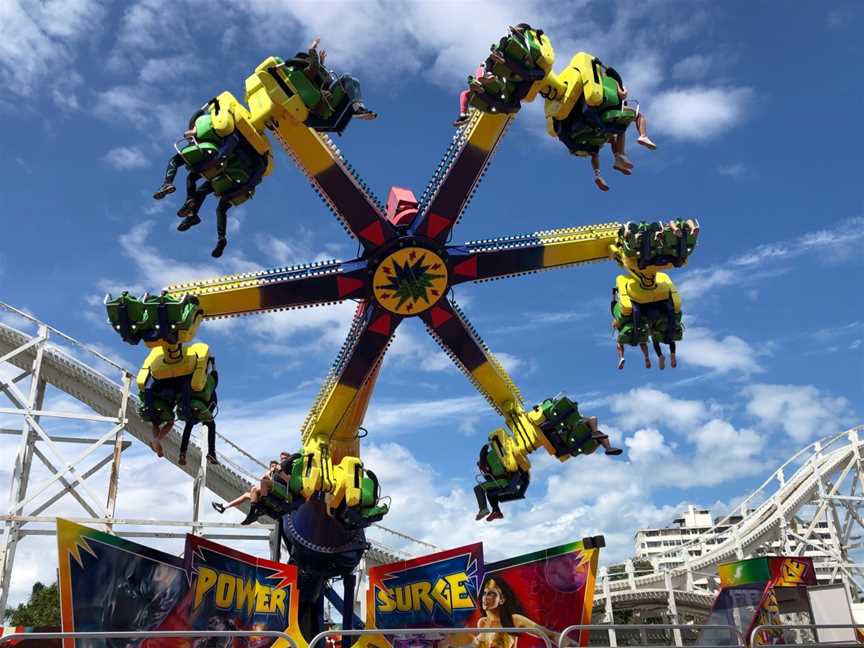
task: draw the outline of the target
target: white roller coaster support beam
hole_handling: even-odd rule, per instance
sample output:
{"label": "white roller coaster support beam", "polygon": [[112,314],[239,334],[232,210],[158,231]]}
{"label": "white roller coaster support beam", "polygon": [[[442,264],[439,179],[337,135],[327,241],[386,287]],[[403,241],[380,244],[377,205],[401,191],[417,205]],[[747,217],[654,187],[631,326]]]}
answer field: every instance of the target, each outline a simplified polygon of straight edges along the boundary
{"label": "white roller coaster support beam", "polygon": [[[710,594],[697,588],[693,575],[715,574],[719,564],[766,553],[784,553],[796,556],[813,549],[829,556],[828,565],[816,563],[860,591],[864,591],[864,565],[853,559],[854,552],[860,553],[864,524],[861,508],[864,504],[864,467],[860,426],[810,444],[791,457],[782,465],[733,512],[742,518],[733,524],[729,516],[718,521],[714,527],[687,543],[657,557],[676,558],[681,566],[665,571],[636,576],[626,566],[627,578],[613,581],[600,577],[595,597],[595,608],[609,608],[609,602],[637,607],[641,599],[655,606],[658,598],[650,593],[663,589],[675,593],[669,599],[670,613],[674,613],[673,605],[682,603],[681,593],[705,592],[708,596],[705,601],[710,603]],[[817,533],[820,524],[827,525],[827,539]]]}
{"label": "white roller coaster support beam", "polygon": [[[208,489],[224,500],[231,500],[257,483],[258,477],[240,467],[221,452],[217,452],[220,464],[209,467],[204,457],[206,429],[188,448],[186,466],[177,465],[181,435],[176,428],[162,441],[167,459],[193,479],[191,520],[119,519],[114,516],[120,495],[120,466],[122,452],[132,444],[124,438],[124,431],[147,445],[152,438],[151,426],[137,416],[137,401],[130,391],[134,379],[132,374],[95,350],[16,309],[0,303],[0,309],[12,313],[37,329],[34,336],[0,322],[0,365],[7,363],[22,370],[11,379],[0,376],[0,393],[8,398],[13,407],[0,407],[0,415],[21,417],[21,428],[0,427],[0,434],[20,434],[6,514],[0,516],[3,525],[0,549],[0,610],[6,607],[17,543],[27,535],[53,535],[52,528],[32,528],[27,525],[52,523],[55,518],[39,515],[62,498],[71,497],[82,507],[88,517],[71,519],[82,523],[100,526],[113,534],[115,526],[146,527],[145,531],[123,531],[119,535],[131,537],[182,538],[184,533],[160,531],[152,527],[186,527],[191,533],[202,534],[204,529],[241,528],[239,524],[203,522],[199,519],[203,489]],[[94,438],[49,434],[44,427],[47,421],[66,419],[110,426],[101,436]],[[89,407],[93,413],[63,412],[44,409],[45,391],[49,384]],[[392,562],[411,556],[374,543],[365,557],[371,565]],[[84,482],[110,463],[107,498],[98,497]],[[251,526],[267,530],[267,535],[252,535],[208,533],[213,539],[260,539],[274,541],[273,524]],[[49,474],[47,480],[29,489],[33,457],[44,464]],[[120,380],[112,380],[77,358],[82,356],[115,372]],[[260,461],[228,439],[219,435],[219,443],[263,466]],[[84,471],[82,463],[100,450],[112,452]],[[85,445],[84,451],[69,459],[62,448],[69,444]],[[18,384],[30,378],[28,393],[24,394]],[[380,527],[384,530],[411,540],[409,536]]]}

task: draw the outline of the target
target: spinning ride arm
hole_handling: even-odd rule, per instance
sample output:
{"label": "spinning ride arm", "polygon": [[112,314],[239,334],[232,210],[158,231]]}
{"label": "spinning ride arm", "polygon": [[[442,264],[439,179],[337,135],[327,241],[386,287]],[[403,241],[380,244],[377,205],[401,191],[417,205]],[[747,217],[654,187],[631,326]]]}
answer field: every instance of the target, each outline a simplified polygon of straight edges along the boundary
{"label": "spinning ride arm", "polygon": [[470,281],[476,282],[513,276],[561,267],[610,259],[610,246],[615,243],[620,225],[616,222],[598,225],[545,231],[527,235],[469,242],[461,246],[451,246],[447,248],[451,275],[451,285]]}
{"label": "spinning ride arm", "polygon": [[196,296],[207,320],[258,312],[262,312],[336,303],[345,299],[358,298],[366,294],[369,282],[366,260],[358,259],[347,262],[334,261],[301,265],[253,273],[239,274],[169,286],[166,290],[170,296],[178,298],[185,294]]}
{"label": "spinning ride arm", "polygon": [[308,112],[299,95],[291,90],[280,71],[282,64],[272,56],[260,64],[253,75],[246,79],[246,99],[250,107],[252,121],[258,129],[268,128],[272,130],[284,149],[309,180],[322,199],[339,219],[345,229],[359,240],[367,251],[396,237],[395,229],[385,218],[382,204],[353,170],[329,136],[304,125]]}
{"label": "spinning ride arm", "polygon": [[445,242],[468,204],[505,132],[514,119],[512,114],[478,113],[466,126],[458,131],[422,197],[418,214],[408,230],[412,234],[425,236],[440,244]]}
{"label": "spinning ride arm", "polygon": [[554,448],[540,429],[529,420],[521,394],[506,371],[478,335],[457,305],[442,299],[437,305],[420,315],[430,332],[447,354],[495,409],[501,414],[512,434],[509,443],[515,462],[526,471],[530,465],[526,456],[541,446],[554,455]]}
{"label": "spinning ride arm", "polygon": [[[307,498],[317,491],[331,494],[330,507],[340,504],[342,493],[347,491],[346,499],[349,506],[356,504],[351,499],[351,482],[354,478],[353,467],[358,461],[359,447],[357,431],[366,409],[383,357],[401,318],[368,301],[364,301],[359,306],[347,338],[330,374],[324,383],[302,428],[304,455],[302,495]],[[332,500],[334,494],[340,501]]]}

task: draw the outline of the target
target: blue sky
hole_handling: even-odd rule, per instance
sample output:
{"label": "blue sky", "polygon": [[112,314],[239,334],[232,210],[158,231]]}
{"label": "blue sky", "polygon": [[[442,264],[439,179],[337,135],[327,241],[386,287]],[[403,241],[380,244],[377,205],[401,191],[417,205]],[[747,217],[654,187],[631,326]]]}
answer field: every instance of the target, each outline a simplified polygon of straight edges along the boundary
{"label": "blue sky", "polygon": [[[591,534],[606,533],[610,561],[631,555],[633,534],[639,526],[666,524],[685,503],[722,506],[747,493],[794,449],[861,421],[862,329],[860,287],[864,216],[860,179],[862,94],[854,73],[864,61],[864,11],[855,3],[799,3],[792,12],[771,3],[570,3],[235,2],[221,14],[199,0],[150,0],[104,5],[90,0],[14,1],[0,4],[0,113],[4,117],[0,179],[4,232],[0,249],[0,297],[136,368],[145,350],[123,345],[104,322],[101,298],[107,290],[158,290],[168,282],[329,258],[353,258],[356,247],[283,153],[252,202],[232,211],[228,250],[219,262],[208,256],[215,238],[212,202],[202,209],[203,224],[184,234],[175,231],[180,192],[159,204],[150,198],[189,115],[205,100],[226,89],[242,97],[243,80],[266,55],[291,55],[318,35],[334,69],[354,72],[378,121],[353,123],[336,143],[380,198],[395,184],[420,193],[450,139],[460,86],[508,24],[527,21],[547,31],[558,54],[557,70],[577,50],[591,51],[621,71],[632,97],[640,99],[657,152],[630,147],[636,170],[627,179],[602,160],[611,191],[603,195],[592,185],[589,166],[545,135],[539,106],[528,106],[519,116],[453,238],[454,242],[616,220],[696,217],[704,230],[690,265],[672,274],[685,299],[686,334],[677,371],[644,370],[631,349],[627,369],[617,372],[607,304],[618,269],[611,262],[456,289],[456,296],[486,341],[510,369],[530,404],[566,390],[627,450],[622,458],[590,457],[559,464],[538,456],[528,501],[507,508],[503,523],[474,523],[471,489],[478,446],[499,422],[414,320],[401,327],[367,416],[365,458],[395,502],[385,523],[444,547],[481,538],[496,557]],[[220,365],[220,429],[261,458],[298,444],[298,427],[347,330],[353,304],[221,321],[201,328]],[[166,485],[181,478],[140,448],[131,453],[140,473],[154,471]],[[125,483],[147,508],[150,490],[132,474]],[[168,510],[187,510],[185,486]]]}

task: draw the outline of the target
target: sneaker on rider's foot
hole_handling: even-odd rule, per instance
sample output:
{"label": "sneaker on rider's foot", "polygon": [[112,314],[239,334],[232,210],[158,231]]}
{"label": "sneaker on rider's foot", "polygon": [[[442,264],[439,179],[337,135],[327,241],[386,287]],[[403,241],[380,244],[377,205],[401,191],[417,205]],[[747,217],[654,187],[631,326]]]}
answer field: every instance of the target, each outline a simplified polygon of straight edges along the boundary
{"label": "sneaker on rider's foot", "polygon": [[193,214],[193,215],[185,218],[177,227],[177,231],[185,231],[201,222],[200,216]]}
{"label": "sneaker on rider's foot", "polygon": [[257,504],[252,504],[250,508],[249,512],[245,518],[239,523],[242,525],[248,525],[256,521],[260,515],[260,513]]}
{"label": "sneaker on rider's foot", "polygon": [[177,216],[181,218],[187,218],[191,216],[197,212],[199,207],[194,199],[188,198],[177,212]]}
{"label": "sneaker on rider's foot", "polygon": [[457,127],[461,126],[465,124],[469,121],[469,115],[466,113],[461,113],[457,119],[453,121],[453,126]]}
{"label": "sneaker on rider's foot", "polygon": [[491,522],[498,519],[502,519],[504,517],[502,512],[498,511],[493,511],[486,519]]}
{"label": "sneaker on rider's foot", "polygon": [[647,136],[641,136],[636,140],[639,144],[651,150],[655,150],[657,148],[655,143]]}
{"label": "sneaker on rider's foot", "polygon": [[212,257],[217,258],[221,257],[227,244],[227,239],[223,238],[219,238],[216,245],[212,251],[211,254]]}
{"label": "sneaker on rider's foot", "polygon": [[166,196],[174,192],[176,189],[173,184],[169,183],[165,183],[158,191],[153,194],[153,198],[157,200],[161,200]]}
{"label": "sneaker on rider's foot", "polygon": [[488,508],[482,508],[477,514],[475,518],[475,520],[480,520],[484,518],[489,515],[490,512],[489,512]]}
{"label": "sneaker on rider's foot", "polygon": [[377,118],[378,114],[371,110],[361,103],[353,103],[353,117],[357,119],[364,120],[373,120]]}
{"label": "sneaker on rider's foot", "polygon": [[224,513],[225,509],[225,506],[221,503],[217,502],[213,501],[215,502],[211,502],[212,507],[220,514]]}
{"label": "sneaker on rider's foot", "polygon": [[609,448],[605,450],[605,455],[616,456],[623,454],[623,450],[619,448]]}

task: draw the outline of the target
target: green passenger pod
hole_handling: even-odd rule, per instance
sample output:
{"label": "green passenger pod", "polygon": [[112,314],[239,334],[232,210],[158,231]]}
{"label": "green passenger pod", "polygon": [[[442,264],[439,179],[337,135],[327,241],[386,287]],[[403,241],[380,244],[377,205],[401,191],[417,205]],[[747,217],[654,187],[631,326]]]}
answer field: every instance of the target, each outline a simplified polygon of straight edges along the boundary
{"label": "green passenger pod", "polygon": [[158,296],[146,294],[141,298],[137,298],[124,291],[117,299],[106,294],[105,302],[106,312],[112,328],[120,334],[123,340],[131,344],[136,344],[142,340],[149,342],[163,341],[170,344],[187,341],[192,338],[200,323],[202,314],[197,297],[186,294],[180,301],[164,293]]}
{"label": "green passenger pod", "polygon": [[593,439],[593,434],[587,419],[580,414],[577,403],[562,395],[544,400],[540,407],[545,419],[539,426],[555,449],[555,456],[590,454],[594,452],[598,446],[597,442]]}

